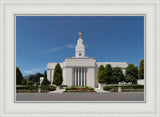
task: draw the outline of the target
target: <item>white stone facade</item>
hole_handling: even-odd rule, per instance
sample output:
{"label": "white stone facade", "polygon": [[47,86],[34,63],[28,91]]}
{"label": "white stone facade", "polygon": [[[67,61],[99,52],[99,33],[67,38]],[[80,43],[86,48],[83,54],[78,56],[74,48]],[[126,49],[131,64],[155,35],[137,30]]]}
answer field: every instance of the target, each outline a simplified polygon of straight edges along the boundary
{"label": "white stone facade", "polygon": [[[80,87],[87,86],[95,88],[98,84],[97,77],[98,67],[101,65],[111,64],[112,67],[117,67],[117,66],[122,68],[123,73],[125,73],[125,70],[128,65],[126,62],[96,62],[95,58],[93,58],[85,57],[85,47],[83,43],[83,39],[81,39],[81,35],[80,33],[80,37],[77,41],[77,44],[75,50],[75,57],[70,58],[66,58],[64,62],[62,63],[60,63],[60,65],[63,71],[63,83],[64,85],[73,86],[78,86]],[[48,79],[52,84],[53,80],[54,69],[57,63],[48,63],[47,66],[47,77]]]}
{"label": "white stone facade", "polygon": [[138,79],[137,82],[137,84],[142,85],[144,85],[144,79]]}

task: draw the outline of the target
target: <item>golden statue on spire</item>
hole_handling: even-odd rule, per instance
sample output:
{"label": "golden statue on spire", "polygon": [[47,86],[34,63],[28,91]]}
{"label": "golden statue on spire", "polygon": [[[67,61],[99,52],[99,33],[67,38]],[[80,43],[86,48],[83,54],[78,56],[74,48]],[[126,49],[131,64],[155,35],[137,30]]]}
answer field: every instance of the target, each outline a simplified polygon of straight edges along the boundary
{"label": "golden statue on spire", "polygon": [[81,38],[81,32],[79,32],[79,38]]}

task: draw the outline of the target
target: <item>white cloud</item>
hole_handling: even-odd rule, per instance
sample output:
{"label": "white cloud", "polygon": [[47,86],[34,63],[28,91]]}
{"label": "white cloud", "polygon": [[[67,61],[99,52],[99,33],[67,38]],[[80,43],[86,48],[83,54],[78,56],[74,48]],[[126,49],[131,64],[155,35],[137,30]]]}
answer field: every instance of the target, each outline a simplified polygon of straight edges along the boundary
{"label": "white cloud", "polygon": [[66,44],[66,45],[58,47],[52,48],[46,52],[54,52],[67,48],[75,48],[75,45],[71,44]]}
{"label": "white cloud", "polygon": [[58,47],[56,48],[52,48],[49,50],[53,51],[57,51],[63,49],[65,47]]}
{"label": "white cloud", "polygon": [[69,44],[67,44],[66,47],[69,48],[75,48],[75,45]]}
{"label": "white cloud", "polygon": [[25,70],[24,72],[28,74],[33,74],[33,71],[31,70]]}
{"label": "white cloud", "polygon": [[41,72],[45,72],[43,71],[47,68],[45,67],[41,67],[43,68],[36,68],[28,70],[24,70],[24,73],[28,74],[32,74]]}

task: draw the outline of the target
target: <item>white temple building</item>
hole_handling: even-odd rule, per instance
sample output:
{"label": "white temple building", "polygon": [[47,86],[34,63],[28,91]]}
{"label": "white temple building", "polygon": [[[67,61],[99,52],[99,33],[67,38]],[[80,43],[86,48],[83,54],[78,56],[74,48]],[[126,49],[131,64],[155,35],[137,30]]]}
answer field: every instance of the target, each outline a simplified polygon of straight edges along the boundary
{"label": "white temple building", "polygon": [[[78,86],[80,87],[87,86],[95,88],[98,84],[97,75],[98,71],[98,67],[101,65],[111,64],[112,67],[121,67],[121,68],[124,74],[125,72],[125,70],[128,65],[126,62],[96,62],[95,58],[86,57],[85,54],[85,47],[83,43],[83,39],[81,37],[81,33],[79,33],[79,39],[77,40],[77,44],[75,50],[75,57],[68,58],[67,57],[63,63],[60,63],[60,65],[63,71],[63,85],[74,86]],[[53,81],[54,69],[57,63],[48,63],[47,66],[47,79],[52,83]]]}

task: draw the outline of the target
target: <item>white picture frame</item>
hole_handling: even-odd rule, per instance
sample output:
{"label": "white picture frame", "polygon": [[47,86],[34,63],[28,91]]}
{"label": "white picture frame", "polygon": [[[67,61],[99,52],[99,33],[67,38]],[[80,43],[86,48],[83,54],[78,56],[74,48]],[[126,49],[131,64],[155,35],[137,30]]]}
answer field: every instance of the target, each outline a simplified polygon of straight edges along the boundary
{"label": "white picture frame", "polygon": [[[0,116],[4,117],[7,116],[37,116],[88,116],[150,116],[160,116],[160,81],[159,79],[160,75],[159,70],[160,63],[159,59],[160,51],[159,31],[160,26],[159,23],[160,13],[159,9],[160,1],[158,0],[141,0],[137,1],[133,0],[117,0],[113,1],[107,0],[99,0],[101,1],[89,0],[82,1],[74,0],[65,0],[67,1],[59,0],[38,0],[40,1],[32,0],[17,0],[13,1],[9,0],[1,0],[0,3],[1,7],[0,22],[1,31],[0,36],[0,44],[1,48],[0,55],[0,65],[1,63],[0,72]],[[146,51],[145,60],[146,66],[145,64],[146,92],[145,96],[147,101],[144,103],[123,103],[125,102],[119,103],[115,102],[109,103],[50,103],[15,103],[14,101],[15,97],[14,93],[15,93],[14,87],[15,83],[14,79],[15,75],[15,71],[14,67],[16,63],[15,54],[15,48],[16,44],[14,39],[15,35],[14,36],[15,25],[14,18],[15,14],[45,14],[52,15],[50,14],[61,15],[80,15],[82,14],[95,15],[93,14],[102,15],[106,14],[111,15],[145,15],[146,19],[145,50]]]}

